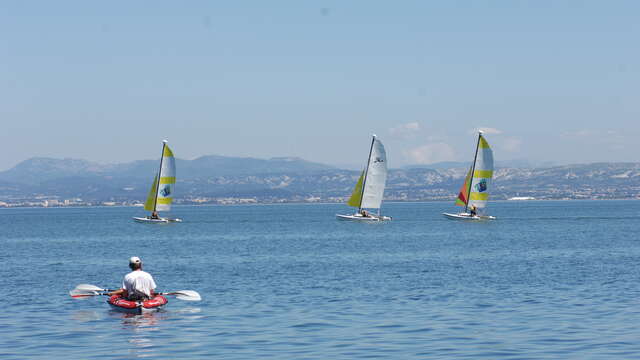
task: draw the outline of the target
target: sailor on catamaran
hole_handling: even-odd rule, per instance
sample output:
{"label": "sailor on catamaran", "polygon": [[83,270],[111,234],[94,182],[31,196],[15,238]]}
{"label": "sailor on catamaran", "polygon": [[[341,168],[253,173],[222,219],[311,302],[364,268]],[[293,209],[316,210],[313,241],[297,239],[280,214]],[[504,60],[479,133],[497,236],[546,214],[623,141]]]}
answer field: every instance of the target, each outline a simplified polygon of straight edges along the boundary
{"label": "sailor on catamaran", "polygon": [[471,216],[474,217],[472,216],[477,216],[477,207],[474,205],[472,205],[469,210]]}
{"label": "sailor on catamaran", "polygon": [[132,271],[126,275],[125,275],[121,289],[108,293],[109,296],[120,295],[124,298],[131,301],[143,301],[153,298],[155,295],[156,284],[152,276],[148,273],[142,270],[142,260],[138,257],[135,256],[130,258],[129,265]]}

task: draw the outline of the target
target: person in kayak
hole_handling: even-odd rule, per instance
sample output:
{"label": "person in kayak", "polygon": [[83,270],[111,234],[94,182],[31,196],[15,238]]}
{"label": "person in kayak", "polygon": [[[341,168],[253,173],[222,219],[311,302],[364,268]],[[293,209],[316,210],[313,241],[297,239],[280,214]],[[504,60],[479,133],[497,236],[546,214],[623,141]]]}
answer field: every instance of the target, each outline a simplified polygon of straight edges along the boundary
{"label": "person in kayak", "polygon": [[120,295],[124,298],[131,301],[143,301],[153,298],[155,295],[156,284],[152,276],[148,273],[142,270],[142,260],[138,257],[135,256],[130,258],[129,262],[129,266],[132,271],[126,275],[125,275],[121,289],[108,293],[109,296]]}

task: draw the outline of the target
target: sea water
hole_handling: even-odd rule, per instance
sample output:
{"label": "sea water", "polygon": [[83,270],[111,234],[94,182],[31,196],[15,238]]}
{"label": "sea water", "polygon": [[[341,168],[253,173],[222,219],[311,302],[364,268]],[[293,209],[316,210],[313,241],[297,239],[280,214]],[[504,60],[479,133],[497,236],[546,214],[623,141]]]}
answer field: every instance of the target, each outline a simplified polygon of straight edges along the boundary
{"label": "sea water", "polygon": [[[449,202],[415,203],[385,203],[383,213],[395,217],[391,222],[374,224],[337,221],[334,214],[350,212],[344,204],[174,207],[173,214],[184,219],[183,223],[164,225],[134,223],[130,217],[144,215],[142,208],[76,208],[0,209],[0,359],[207,358],[236,359],[355,359],[359,358],[434,359],[640,359],[638,332],[640,321],[640,201],[510,201],[490,203],[489,212],[499,220],[487,222],[463,222],[444,219],[440,212],[458,210]],[[142,257],[145,270],[153,274],[160,290],[197,290],[204,300],[190,303],[173,298],[163,312],[136,316],[111,312],[103,296],[74,301],[67,292],[78,284],[87,283],[105,287],[119,287],[131,256]]]}

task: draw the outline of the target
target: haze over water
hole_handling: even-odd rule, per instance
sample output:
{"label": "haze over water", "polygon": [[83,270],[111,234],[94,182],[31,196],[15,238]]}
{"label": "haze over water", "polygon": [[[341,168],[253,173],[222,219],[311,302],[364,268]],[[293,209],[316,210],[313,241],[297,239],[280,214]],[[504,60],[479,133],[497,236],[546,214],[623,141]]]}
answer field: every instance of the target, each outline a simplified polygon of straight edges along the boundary
{"label": "haze over water", "polygon": [[[263,358],[348,359],[361,358],[582,359],[640,358],[636,327],[640,321],[638,281],[640,202],[636,201],[492,202],[489,212],[500,220],[484,223],[463,223],[444,219],[439,213],[455,210],[451,202],[384,204],[382,212],[395,218],[386,224],[364,224],[335,221],[334,213],[350,211],[343,204],[175,207],[173,214],[184,219],[184,223],[160,226],[133,223],[131,216],[143,214],[140,208],[96,208],[0,209],[0,283],[5,290],[0,296],[5,309],[0,315],[0,358],[5,359],[78,359],[154,357],[192,359],[205,357],[231,359]],[[80,282],[116,288],[127,271],[127,260],[132,255],[140,256],[162,290],[196,289],[203,296],[203,302],[185,302],[171,298],[165,312],[133,317],[110,312],[104,297],[80,301],[71,299],[66,293]]]}

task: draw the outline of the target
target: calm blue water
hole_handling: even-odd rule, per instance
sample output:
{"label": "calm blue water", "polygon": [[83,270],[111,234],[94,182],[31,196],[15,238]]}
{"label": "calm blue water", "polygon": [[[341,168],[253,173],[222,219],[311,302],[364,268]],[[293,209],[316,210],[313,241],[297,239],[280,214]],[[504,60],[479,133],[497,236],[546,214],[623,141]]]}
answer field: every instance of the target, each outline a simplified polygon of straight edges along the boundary
{"label": "calm blue water", "polygon": [[[541,202],[492,202],[490,212],[500,220],[486,223],[464,223],[444,219],[439,213],[455,210],[450,202],[385,204],[384,212],[396,219],[386,224],[365,224],[336,221],[334,213],[348,211],[343,205],[306,205],[177,207],[173,213],[186,221],[176,225],[148,225],[134,223],[129,217],[143,213],[137,208],[0,209],[0,304],[0,359],[85,359],[154,357],[191,359],[198,358],[250,359],[255,358],[353,359],[357,358],[582,359],[640,358],[638,327],[640,323],[640,201],[587,201]],[[166,312],[132,317],[109,311],[104,297],[73,301],[66,292],[81,282],[116,288],[127,271],[128,257],[140,256],[162,290],[194,289],[202,294],[203,301],[195,303],[171,299]]]}

